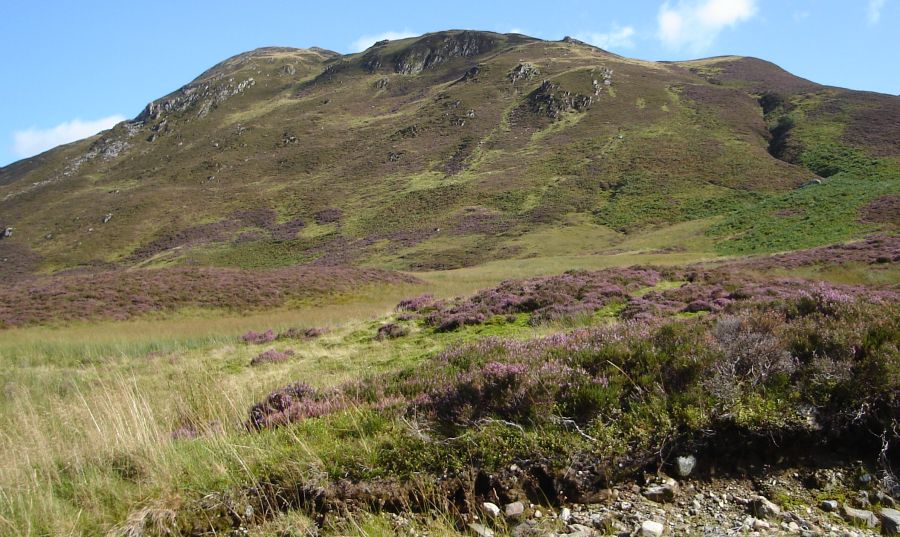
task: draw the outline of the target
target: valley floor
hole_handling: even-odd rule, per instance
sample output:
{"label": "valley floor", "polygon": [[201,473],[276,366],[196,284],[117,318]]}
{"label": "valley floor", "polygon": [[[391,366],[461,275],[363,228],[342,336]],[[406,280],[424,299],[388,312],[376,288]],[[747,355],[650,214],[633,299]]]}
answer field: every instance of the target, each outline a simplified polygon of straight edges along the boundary
{"label": "valley floor", "polygon": [[[412,274],[418,280],[371,286],[302,307],[232,314],[193,310],[121,321],[83,321],[0,330],[0,366],[4,389],[0,414],[0,533],[11,535],[303,535],[312,533],[365,535],[465,533],[531,535],[653,533],[656,520],[674,534],[809,533],[816,535],[868,534],[866,519],[855,520],[843,507],[868,509],[875,516],[893,503],[900,379],[898,348],[898,241],[886,236],[866,243],[758,259],[709,262],[702,255],[635,251],[615,256],[556,256],[494,262],[472,268]],[[652,502],[648,490],[666,474],[675,475],[674,456],[697,454],[698,471],[680,481],[671,497]],[[722,373],[725,359],[736,393],[718,393],[703,377]],[[521,500],[524,515],[491,518],[483,502],[504,506]],[[751,364],[729,337],[751,346],[770,361]],[[803,447],[820,441],[832,458],[797,456]],[[780,505],[779,513],[759,512],[759,494]],[[796,416],[816,406],[817,427]],[[838,500],[837,515],[821,510],[823,500]],[[863,429],[870,434],[855,444],[848,439]],[[400,300],[419,296],[397,310]]]}

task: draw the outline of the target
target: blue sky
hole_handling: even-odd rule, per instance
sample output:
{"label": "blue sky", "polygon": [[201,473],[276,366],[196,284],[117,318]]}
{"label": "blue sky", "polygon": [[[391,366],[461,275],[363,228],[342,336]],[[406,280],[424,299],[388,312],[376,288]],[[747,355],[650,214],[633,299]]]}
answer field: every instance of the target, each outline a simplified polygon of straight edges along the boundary
{"label": "blue sky", "polygon": [[568,34],[623,55],[651,60],[675,60],[726,54],[750,55],[767,59],[798,75],[826,84],[900,95],[900,0],[633,0],[627,1],[571,0],[567,2],[482,0],[457,0],[431,5],[418,1],[351,1],[309,2],[282,0],[233,1],[229,0],[81,1],[4,0],[0,9],[0,166],[53,146],[92,134],[123,118],[136,116],[147,102],[176,89],[225,57],[262,46],[322,47],[349,54],[377,40],[453,28],[515,31],[546,39],[560,39]]}

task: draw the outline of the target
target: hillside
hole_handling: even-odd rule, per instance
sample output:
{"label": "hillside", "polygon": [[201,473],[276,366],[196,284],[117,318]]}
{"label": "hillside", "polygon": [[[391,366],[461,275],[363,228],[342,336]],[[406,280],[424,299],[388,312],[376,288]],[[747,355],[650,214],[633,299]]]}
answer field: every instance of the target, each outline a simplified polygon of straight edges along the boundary
{"label": "hillside", "polygon": [[760,59],[729,56],[674,63],[628,59],[568,38],[554,43],[515,34],[450,31],[387,42],[350,56],[319,49],[264,48],[229,58],[109,131],[0,168],[0,536],[202,537],[401,536],[560,537],[715,535],[873,537],[900,533],[900,97],[822,86]]}
{"label": "hillside", "polygon": [[571,39],[552,43],[514,34],[450,31],[378,44],[361,53],[346,56],[320,49],[264,48],[239,55],[218,64],[182,88],[147,105],[138,116],[92,138],[69,144],[0,169],[0,225],[12,234],[0,240],[0,277],[8,280],[38,273],[190,265],[249,268],[311,264],[425,270],[471,266],[492,260],[554,255],[609,254],[628,251],[695,252],[702,257],[786,250],[828,244],[896,228],[900,211],[900,97],[823,86],[794,76],[763,60],[733,56],[672,63],[627,59]]}

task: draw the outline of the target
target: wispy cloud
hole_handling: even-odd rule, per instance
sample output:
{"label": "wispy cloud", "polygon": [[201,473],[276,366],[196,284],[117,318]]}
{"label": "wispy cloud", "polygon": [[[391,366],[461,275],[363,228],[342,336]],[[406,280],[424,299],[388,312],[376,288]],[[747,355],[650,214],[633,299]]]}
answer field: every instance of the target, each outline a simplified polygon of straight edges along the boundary
{"label": "wispy cloud", "polygon": [[616,49],[631,48],[635,46],[634,39],[636,32],[632,26],[623,26],[614,25],[610,31],[605,33],[591,32],[578,33],[575,38],[591,44],[600,48],[613,50]]}
{"label": "wispy cloud", "polygon": [[385,40],[394,40],[417,36],[419,34],[408,29],[401,31],[388,31],[377,34],[361,36],[350,45],[350,52],[359,52],[365,50],[377,42]]}
{"label": "wispy cloud", "polygon": [[41,129],[33,127],[25,130],[13,132],[13,153],[20,158],[24,158],[32,156],[57,146],[85,138],[107,129],[126,119],[124,116],[118,114],[99,119],[87,121],[76,119],[45,129]]}
{"label": "wispy cloud", "polygon": [[886,4],[886,0],[869,0],[868,5],[867,14],[868,22],[873,25],[878,23],[880,19],[882,10]]}
{"label": "wispy cloud", "polygon": [[658,24],[658,37],[666,47],[673,49],[688,49],[696,53],[708,48],[715,40],[723,29],[734,26],[739,23],[750,19],[757,13],[757,0],[678,0],[675,4],[667,0],[659,9],[657,20]]}

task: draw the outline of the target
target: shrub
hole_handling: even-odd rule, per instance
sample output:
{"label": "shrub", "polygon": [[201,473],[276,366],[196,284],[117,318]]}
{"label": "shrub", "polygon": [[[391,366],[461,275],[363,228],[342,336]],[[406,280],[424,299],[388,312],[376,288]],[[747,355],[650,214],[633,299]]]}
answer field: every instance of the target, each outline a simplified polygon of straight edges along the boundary
{"label": "shrub", "polygon": [[327,333],[327,330],[323,328],[290,328],[278,334],[277,339],[309,340],[317,338]]}
{"label": "shrub", "polygon": [[409,329],[394,323],[389,323],[379,327],[375,337],[378,340],[392,339],[402,337],[408,335]]}
{"label": "shrub", "polygon": [[272,342],[276,340],[276,333],[271,329],[269,329],[264,332],[259,332],[249,331],[241,337],[243,341],[250,344],[263,344]]}
{"label": "shrub", "polygon": [[776,375],[790,375],[797,369],[797,362],[784,347],[775,330],[785,320],[770,312],[726,316],[719,318],[713,327],[712,334],[722,354],[712,366],[712,373],[707,386],[711,393],[724,402],[730,403],[744,391],[753,391],[762,387]]}
{"label": "shrub", "polygon": [[291,348],[281,352],[274,349],[269,349],[259,354],[251,360],[251,366],[255,366],[264,364],[284,361],[291,357],[295,354]]}
{"label": "shrub", "polygon": [[398,304],[396,308],[399,311],[406,311],[419,312],[435,304],[435,298],[429,294],[425,294],[402,300]]}
{"label": "shrub", "polygon": [[304,419],[333,413],[346,407],[346,401],[335,392],[321,392],[304,383],[294,383],[271,393],[262,401],[251,408],[247,426],[252,429],[268,428],[286,424]]}

